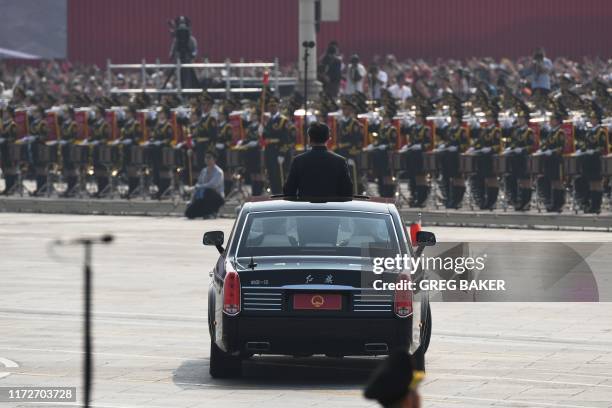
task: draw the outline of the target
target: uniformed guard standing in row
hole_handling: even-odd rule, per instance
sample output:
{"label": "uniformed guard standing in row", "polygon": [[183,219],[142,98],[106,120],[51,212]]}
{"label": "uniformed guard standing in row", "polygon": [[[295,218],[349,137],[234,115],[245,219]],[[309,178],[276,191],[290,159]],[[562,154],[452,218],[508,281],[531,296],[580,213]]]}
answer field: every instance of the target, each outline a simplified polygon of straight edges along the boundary
{"label": "uniformed guard standing in row", "polygon": [[427,174],[424,169],[424,158],[425,152],[429,151],[433,143],[431,131],[426,122],[427,111],[424,107],[420,107],[416,110],[415,117],[415,122],[409,129],[407,145],[402,149],[402,154],[405,158],[402,167],[406,169],[406,173],[409,183],[411,195],[409,203],[411,207],[423,207],[427,199],[429,192],[429,188],[427,180]]}
{"label": "uniformed guard standing in row", "polygon": [[4,173],[5,185],[4,194],[7,196],[14,186],[17,180],[17,163],[12,162],[10,155],[10,147],[17,139],[17,125],[14,119],[15,112],[14,107],[9,105],[2,110],[0,126],[0,162],[3,175]]}
{"label": "uniformed guard standing in row", "polygon": [[91,128],[91,136],[89,142],[90,150],[90,155],[93,159],[92,161],[98,189],[97,192],[98,195],[102,193],[108,184],[109,180],[109,176],[106,169],[100,161],[100,157],[99,153],[100,149],[100,145],[108,143],[111,131],[110,127],[106,120],[105,115],[106,113],[104,107],[98,105],[94,107],[94,116]]}
{"label": "uniformed guard standing in row", "polygon": [[192,140],[194,144],[195,162],[197,175],[206,166],[205,159],[205,155],[207,152],[214,151],[217,129],[217,123],[216,119],[212,114],[212,109],[214,102],[214,100],[208,92],[204,91],[200,98],[201,110],[198,109],[201,117],[200,121],[192,130]]}
{"label": "uniformed guard standing in row", "polygon": [[229,116],[231,112],[231,105],[226,103],[221,106],[218,112],[218,117],[217,138],[215,146],[217,154],[217,164],[224,172],[224,190],[227,194],[231,191],[232,183],[232,175],[228,167],[228,156],[233,138],[233,129],[229,120]]}
{"label": "uniformed guard standing in row", "polygon": [[45,118],[45,113],[44,108],[40,105],[35,107],[33,114],[33,119],[29,127],[30,134],[33,138],[29,145],[29,150],[31,159],[30,163],[34,168],[37,187],[34,194],[38,196],[45,185],[47,181],[47,174],[46,163],[40,160],[40,147],[45,144],[48,138],[48,127]]}
{"label": "uniformed guard standing in row", "polygon": [[373,142],[373,151],[371,156],[373,160],[374,177],[377,179],[379,196],[384,197],[394,197],[395,193],[395,185],[393,177],[393,171],[390,159],[388,154],[395,148],[399,136],[397,128],[393,124],[393,118],[396,112],[388,107],[384,109],[383,120],[379,131]]}
{"label": "uniformed guard standing in row", "polygon": [[152,161],[153,182],[157,186],[158,190],[156,197],[159,198],[166,190],[169,187],[171,174],[168,174],[168,169],[163,167],[162,162],[162,155],[163,148],[171,146],[174,135],[172,126],[170,122],[170,118],[171,112],[169,106],[162,106],[157,115],[157,121],[152,131],[152,136],[149,145]]}
{"label": "uniformed guard standing in row", "polygon": [[265,161],[265,165],[270,185],[271,194],[282,194],[282,188],[285,177],[288,173],[291,156],[291,146],[295,144],[295,128],[287,117],[281,114],[279,110],[279,101],[277,97],[273,96],[268,96],[268,109],[270,113],[270,117],[263,129],[263,138],[265,142],[265,150],[264,155]]}
{"label": "uniformed guard standing in row", "polygon": [[244,140],[239,142],[239,147],[242,152],[241,159],[244,162],[248,180],[251,184],[252,196],[259,196],[263,194],[264,190],[264,176],[262,173],[261,152],[261,148],[259,140],[260,118],[260,113],[258,109],[255,109],[251,116],[246,132]]}
{"label": "uniformed guard standing in row", "polygon": [[584,197],[583,208],[586,213],[599,213],[601,209],[602,198],[603,194],[603,185],[600,156],[609,153],[608,138],[608,134],[605,128],[602,124],[603,110],[595,101],[592,101],[587,108],[590,126],[585,133],[585,137],[578,147],[582,154],[581,159],[582,174],[588,184],[588,194]]}
{"label": "uniformed guard standing in row", "polygon": [[139,179],[137,169],[131,167],[131,147],[137,145],[143,138],[143,130],[140,122],[137,117],[137,109],[136,105],[132,104],[127,107],[124,120],[120,130],[119,141],[119,157],[120,157],[122,173],[127,176],[129,189],[128,192],[128,196],[135,191],[139,184]]}
{"label": "uniformed guard standing in row", "polygon": [[455,209],[460,208],[465,191],[465,181],[459,167],[460,154],[465,152],[470,144],[466,130],[462,125],[463,111],[458,105],[451,113],[451,123],[444,134],[443,143],[436,149],[439,159],[442,175],[441,186],[446,208],[451,208]]}
{"label": "uniformed guard standing in row", "polygon": [[73,106],[66,106],[63,111],[60,133],[60,146],[62,159],[63,173],[67,181],[67,187],[65,195],[68,196],[73,192],[78,180],[77,169],[78,171],[76,164],[72,161],[71,152],[71,147],[76,143],[78,136],[78,128],[75,119],[75,112]]}
{"label": "uniformed guard standing in row", "polygon": [[365,190],[359,179],[359,156],[363,146],[363,126],[356,117],[357,106],[350,99],[344,99],[342,103],[342,117],[338,123],[337,128],[337,147],[336,152],[342,156],[348,159],[348,161],[355,190],[354,194],[360,194]]}
{"label": "uniformed guard standing in row", "polygon": [[531,179],[527,169],[529,155],[534,152],[536,141],[534,131],[529,126],[530,113],[527,105],[522,104],[518,112],[517,123],[512,130],[509,143],[504,153],[508,157],[509,165],[509,173],[506,177],[505,184],[508,193],[512,204],[517,211],[525,211],[529,209],[529,205],[531,201],[532,191]]}
{"label": "uniformed guard standing in row", "polygon": [[501,144],[501,131],[499,127],[498,116],[498,108],[493,105],[489,107],[486,113],[487,126],[480,129],[476,138],[473,139],[473,152],[476,156],[476,172],[471,178],[472,192],[476,202],[480,208],[489,210],[493,209],[497,199],[499,188],[497,178],[494,172],[493,165],[493,156],[499,153]]}
{"label": "uniformed guard standing in row", "polygon": [[566,141],[566,134],[562,127],[563,120],[566,115],[563,109],[558,107],[550,118],[550,128],[543,138],[539,153],[543,158],[544,174],[538,179],[539,189],[543,196],[546,206],[548,212],[561,212],[565,202],[565,192],[563,183],[562,156]]}

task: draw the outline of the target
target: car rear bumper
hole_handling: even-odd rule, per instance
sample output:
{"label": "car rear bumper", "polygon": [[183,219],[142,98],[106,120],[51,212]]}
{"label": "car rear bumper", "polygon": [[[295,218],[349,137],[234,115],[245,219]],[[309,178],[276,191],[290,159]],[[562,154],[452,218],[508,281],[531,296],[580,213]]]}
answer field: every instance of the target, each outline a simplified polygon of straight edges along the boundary
{"label": "car rear bumper", "polygon": [[232,353],[236,352],[258,354],[305,355],[316,354],[343,355],[381,355],[399,347],[409,347],[412,336],[412,316],[402,319],[394,317],[382,318],[318,318],[296,317],[262,317],[242,316],[232,317],[224,316],[222,341],[221,348]]}

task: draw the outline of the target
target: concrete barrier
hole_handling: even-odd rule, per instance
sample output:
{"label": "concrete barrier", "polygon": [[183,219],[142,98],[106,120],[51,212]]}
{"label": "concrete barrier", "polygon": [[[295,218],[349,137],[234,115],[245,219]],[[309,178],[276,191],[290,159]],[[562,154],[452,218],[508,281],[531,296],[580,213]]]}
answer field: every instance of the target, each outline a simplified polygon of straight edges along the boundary
{"label": "concrete barrier", "polygon": [[[598,215],[582,214],[523,212],[443,210],[415,209],[399,209],[402,216],[408,221],[417,220],[420,213],[427,225],[485,227],[517,228],[582,229],[612,231],[612,214],[602,214]],[[0,211],[8,212],[83,214],[160,216],[183,216],[187,204],[182,201],[133,200],[81,199],[15,197],[2,197],[0,201]],[[218,214],[223,217],[233,217],[237,214],[238,203],[226,203]]]}

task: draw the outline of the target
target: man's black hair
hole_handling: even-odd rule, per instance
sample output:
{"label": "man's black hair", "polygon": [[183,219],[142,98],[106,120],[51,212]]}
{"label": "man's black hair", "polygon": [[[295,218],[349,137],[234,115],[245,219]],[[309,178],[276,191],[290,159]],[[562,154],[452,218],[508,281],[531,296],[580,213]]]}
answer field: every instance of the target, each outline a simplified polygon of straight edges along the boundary
{"label": "man's black hair", "polygon": [[326,124],[319,122],[312,122],[309,126],[307,133],[311,142],[314,143],[325,143],[329,138],[329,132],[330,134],[329,128]]}
{"label": "man's black hair", "polygon": [[216,152],[212,151],[207,151],[209,152],[206,152],[205,156],[209,155],[216,161],[218,157],[217,156]]}

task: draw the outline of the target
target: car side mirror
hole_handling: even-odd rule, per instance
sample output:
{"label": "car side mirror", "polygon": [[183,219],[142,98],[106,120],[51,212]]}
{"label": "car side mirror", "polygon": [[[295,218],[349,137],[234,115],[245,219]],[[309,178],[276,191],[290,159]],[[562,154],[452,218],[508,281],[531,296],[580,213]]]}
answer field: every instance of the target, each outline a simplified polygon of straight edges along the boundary
{"label": "car side mirror", "polygon": [[224,231],[209,231],[204,234],[203,239],[203,245],[210,246],[215,246],[219,252],[219,253],[223,253],[224,251],[223,245],[224,241]]}
{"label": "car side mirror", "polygon": [[419,246],[432,246],[436,244],[436,238],[434,233],[426,231],[419,231],[416,235],[416,239],[418,247]]}

